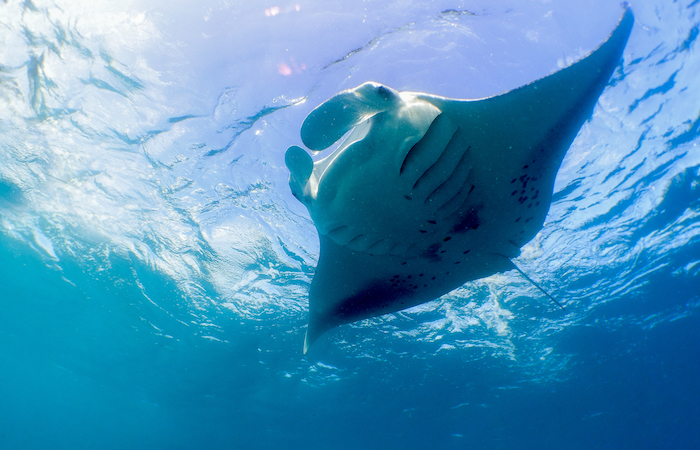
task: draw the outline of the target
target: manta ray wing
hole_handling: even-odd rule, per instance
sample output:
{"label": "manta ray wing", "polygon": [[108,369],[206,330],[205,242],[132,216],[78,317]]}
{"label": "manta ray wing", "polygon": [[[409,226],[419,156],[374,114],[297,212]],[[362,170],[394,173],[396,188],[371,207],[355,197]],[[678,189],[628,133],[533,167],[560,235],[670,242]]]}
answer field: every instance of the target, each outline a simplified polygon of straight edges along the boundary
{"label": "manta ray wing", "polygon": [[302,141],[313,150],[324,150],[350,131],[344,142],[329,156],[315,163],[303,149],[291,146],[286,155],[292,192],[308,209],[320,236],[320,258],[309,292],[310,317],[304,345],[304,353],[321,334],[339,325],[408,308],[435,299],[469,281],[515,268],[510,259],[541,229],[550,205],[554,181],[563,158],[583,123],[591,116],[593,108],[618,63],[635,19],[627,7],[617,27],[600,47],[584,59],[549,76],[499,96],[477,100],[461,100],[409,92],[399,92],[372,81],[334,96],[310,113],[302,126]]}

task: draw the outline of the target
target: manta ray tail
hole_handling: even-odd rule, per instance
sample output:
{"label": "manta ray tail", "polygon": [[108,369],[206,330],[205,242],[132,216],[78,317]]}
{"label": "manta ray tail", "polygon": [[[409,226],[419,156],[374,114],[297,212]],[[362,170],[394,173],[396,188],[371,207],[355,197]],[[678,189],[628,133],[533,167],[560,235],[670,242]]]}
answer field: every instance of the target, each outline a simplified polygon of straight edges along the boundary
{"label": "manta ray tail", "polygon": [[521,276],[522,276],[534,286],[544,294],[563,310],[566,308],[552,296],[548,293],[519,268],[515,263],[511,261],[513,265],[513,268],[519,272]]}

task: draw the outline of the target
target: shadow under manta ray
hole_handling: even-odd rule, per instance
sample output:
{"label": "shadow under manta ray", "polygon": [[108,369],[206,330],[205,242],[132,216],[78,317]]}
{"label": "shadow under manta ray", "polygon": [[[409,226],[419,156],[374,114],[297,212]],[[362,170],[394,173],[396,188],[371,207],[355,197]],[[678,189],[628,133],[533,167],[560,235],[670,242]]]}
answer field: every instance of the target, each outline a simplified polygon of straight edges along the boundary
{"label": "shadow under manta ray", "polygon": [[619,61],[635,20],[628,7],[610,37],[589,56],[554,74],[498,96],[476,100],[460,100],[412,92],[399,92],[372,81],[338,94],[311,111],[301,127],[301,138],[310,150],[324,150],[350,132],[342,144],[330,155],[314,164],[308,153],[295,145],[287,150],[285,161],[291,173],[289,183],[293,194],[306,206],[320,236],[320,258],[309,292],[310,318],[303,349],[305,354],[318,336],[338,325],[397,311],[430,301],[470,281],[517,268],[510,259],[519,256],[520,248],[539,232],[549,209],[555,177],[566,152],[585,121],[591,116],[593,108]]}

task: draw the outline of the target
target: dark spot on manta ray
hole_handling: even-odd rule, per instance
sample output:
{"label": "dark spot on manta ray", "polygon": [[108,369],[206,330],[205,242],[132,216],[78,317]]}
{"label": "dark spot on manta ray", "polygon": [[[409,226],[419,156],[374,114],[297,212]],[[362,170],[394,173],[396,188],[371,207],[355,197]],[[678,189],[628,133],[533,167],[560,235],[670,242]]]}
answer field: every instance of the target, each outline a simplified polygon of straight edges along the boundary
{"label": "dark spot on manta ray", "polygon": [[432,224],[436,224],[438,223],[434,220],[428,220],[428,223]]}
{"label": "dark spot on manta ray", "polygon": [[520,221],[521,219],[521,217],[518,217],[515,221],[516,223]]}
{"label": "dark spot on manta ray", "polygon": [[464,251],[463,254],[467,254],[471,251],[468,249]]}
{"label": "dark spot on manta ray", "polygon": [[375,307],[377,299],[383,299],[380,307],[385,308],[393,302],[407,296],[412,296],[406,287],[402,288],[396,288],[381,282],[377,282],[370,285],[351,297],[347,298],[347,301],[338,304],[334,311],[337,316],[351,320],[358,315],[358,311],[365,311],[366,309]]}
{"label": "dark spot on manta ray", "polygon": [[407,263],[408,262],[404,261],[400,264],[402,265],[406,265]]}
{"label": "dark spot on manta ray", "polygon": [[441,250],[440,253],[442,254],[446,253],[446,250]]}
{"label": "dark spot on manta ray", "polygon": [[442,240],[445,242],[449,242],[447,241],[451,240],[451,238],[449,235],[448,237],[446,237]]}
{"label": "dark spot on manta ray", "polygon": [[516,190],[512,192],[511,195],[512,196],[516,195],[518,191]]}
{"label": "dark spot on manta ray", "polygon": [[437,278],[434,276],[430,279],[434,280]]}
{"label": "dark spot on manta ray", "polygon": [[511,184],[515,183],[517,180],[517,178],[514,178],[511,182]]}
{"label": "dark spot on manta ray", "polygon": [[477,211],[473,208],[470,208],[459,222],[452,228],[451,232],[461,234],[465,232],[470,229],[474,230],[478,228],[480,224],[480,222]]}
{"label": "dark spot on manta ray", "polygon": [[420,229],[419,232],[422,233],[427,233],[427,230]]}
{"label": "dark spot on manta ray", "polygon": [[412,197],[408,195],[404,195],[404,198],[408,200],[412,200]]}
{"label": "dark spot on manta ray", "polygon": [[437,243],[433,243],[424,250],[420,255],[421,257],[429,260],[433,262],[437,262],[441,260],[440,256],[437,254],[441,247],[441,244]]}

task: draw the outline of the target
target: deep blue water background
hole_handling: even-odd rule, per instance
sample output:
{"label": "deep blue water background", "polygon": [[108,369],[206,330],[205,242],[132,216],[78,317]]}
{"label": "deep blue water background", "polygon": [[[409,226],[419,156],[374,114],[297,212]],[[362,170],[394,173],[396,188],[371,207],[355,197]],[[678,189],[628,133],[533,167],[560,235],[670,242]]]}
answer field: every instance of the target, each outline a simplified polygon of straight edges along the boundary
{"label": "deep blue water background", "polygon": [[562,313],[516,274],[508,273],[471,283],[437,301],[403,312],[342,327],[324,337],[306,357],[300,354],[306,322],[306,295],[319,249],[313,224],[287,188],[284,149],[299,142],[299,126],[312,107],[339,91],[372,79],[396,88],[469,99],[497,94],[545,75],[587,53],[605,38],[622,12],[618,2],[433,1],[303,2],[274,5],[257,2],[17,2],[0,2],[0,449],[157,448],[335,448],[615,449],[700,448],[700,322],[700,57],[698,50],[700,4],[697,0],[633,2],[636,21],[622,64],[564,161],[545,228],[524,250],[517,263],[568,306]]}

